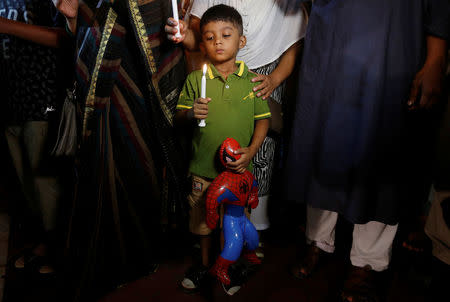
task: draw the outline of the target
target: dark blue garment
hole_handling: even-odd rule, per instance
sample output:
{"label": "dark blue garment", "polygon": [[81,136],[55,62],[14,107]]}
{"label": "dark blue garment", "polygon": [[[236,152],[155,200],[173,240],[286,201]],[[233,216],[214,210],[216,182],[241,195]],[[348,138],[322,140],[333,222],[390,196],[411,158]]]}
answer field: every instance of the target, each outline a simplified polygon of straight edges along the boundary
{"label": "dark blue garment", "polygon": [[353,223],[364,223],[373,220],[393,225],[398,222],[399,204],[407,199],[415,196],[415,190],[423,186],[423,171],[417,168],[424,159],[410,148],[410,139],[417,119],[411,118],[406,106],[413,78],[423,65],[426,50],[425,37],[430,34],[449,39],[449,0],[316,0],[313,5],[306,38],[299,83],[299,90],[291,139],[286,166],[288,199],[305,201],[313,207],[339,212]]}

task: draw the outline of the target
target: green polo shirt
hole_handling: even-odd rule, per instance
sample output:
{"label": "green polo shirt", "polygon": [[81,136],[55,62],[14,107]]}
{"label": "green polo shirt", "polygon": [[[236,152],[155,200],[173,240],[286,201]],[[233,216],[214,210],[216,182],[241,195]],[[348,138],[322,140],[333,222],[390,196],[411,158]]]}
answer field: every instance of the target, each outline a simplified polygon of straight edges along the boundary
{"label": "green polo shirt", "polygon": [[[225,80],[211,63],[208,67],[206,77],[206,97],[212,98],[208,108],[208,116],[206,120],[206,127],[195,127],[192,142],[192,158],[190,164],[190,173],[208,178],[215,178],[219,173],[220,166],[217,161],[217,151],[222,142],[228,137],[236,139],[243,148],[249,146],[254,130],[255,120],[269,118],[271,114],[266,100],[256,96],[252,89],[259,84],[250,82],[256,75],[248,71],[248,67],[241,61],[236,61],[237,70]],[[178,100],[177,109],[189,109],[193,107],[194,100],[200,97],[202,71],[198,70],[189,74]],[[251,163],[249,169],[252,170]]]}

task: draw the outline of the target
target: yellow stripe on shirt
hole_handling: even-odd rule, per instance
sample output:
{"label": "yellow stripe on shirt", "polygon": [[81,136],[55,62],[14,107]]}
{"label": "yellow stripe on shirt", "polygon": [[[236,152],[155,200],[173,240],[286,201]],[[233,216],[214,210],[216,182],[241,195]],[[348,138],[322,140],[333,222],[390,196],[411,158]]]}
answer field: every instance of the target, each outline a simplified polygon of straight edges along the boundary
{"label": "yellow stripe on shirt", "polygon": [[175,107],[178,109],[191,109],[192,107],[193,106],[188,106],[179,104]]}
{"label": "yellow stripe on shirt", "polygon": [[272,115],[270,114],[272,113],[268,112],[263,114],[257,115],[254,116],[255,120],[257,118],[268,117]]}

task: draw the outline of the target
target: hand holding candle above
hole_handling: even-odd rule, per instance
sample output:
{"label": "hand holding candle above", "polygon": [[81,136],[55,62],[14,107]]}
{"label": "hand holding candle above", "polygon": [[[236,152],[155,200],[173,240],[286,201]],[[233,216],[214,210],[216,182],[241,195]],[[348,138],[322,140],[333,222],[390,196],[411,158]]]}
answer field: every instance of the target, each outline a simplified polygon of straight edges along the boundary
{"label": "hand holding candle above", "polygon": [[171,0],[172,4],[173,16],[174,19],[177,23],[176,27],[177,31],[175,35],[175,38],[181,38],[180,30],[179,25],[178,7],[177,0]]}

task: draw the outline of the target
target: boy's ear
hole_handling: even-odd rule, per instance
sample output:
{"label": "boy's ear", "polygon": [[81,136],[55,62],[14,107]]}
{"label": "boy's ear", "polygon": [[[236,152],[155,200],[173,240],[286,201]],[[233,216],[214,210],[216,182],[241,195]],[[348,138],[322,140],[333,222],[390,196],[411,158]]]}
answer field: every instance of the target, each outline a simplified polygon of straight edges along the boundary
{"label": "boy's ear", "polygon": [[242,35],[241,37],[240,35],[239,44],[239,49],[242,49],[246,44],[246,36]]}

